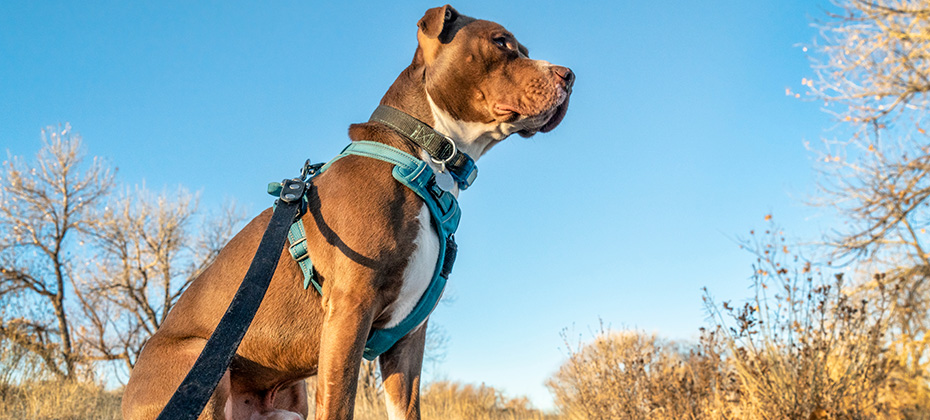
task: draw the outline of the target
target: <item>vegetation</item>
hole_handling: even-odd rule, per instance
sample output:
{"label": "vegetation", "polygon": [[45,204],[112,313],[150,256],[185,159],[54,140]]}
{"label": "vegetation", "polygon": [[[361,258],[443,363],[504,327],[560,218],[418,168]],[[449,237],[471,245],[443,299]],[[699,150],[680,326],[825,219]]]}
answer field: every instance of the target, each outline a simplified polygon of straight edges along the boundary
{"label": "vegetation", "polygon": [[96,385],[80,382],[56,381],[45,381],[29,382],[16,386],[0,386],[0,419],[67,420],[107,420],[120,418],[120,393],[107,391]]}
{"label": "vegetation", "polygon": [[143,343],[159,325],[184,288],[208,264],[233,233],[238,218],[230,208],[218,218],[199,214],[195,197],[180,188],[176,194],[153,194],[142,187],[120,194],[113,170],[98,158],[86,161],[80,137],[67,125],[43,129],[43,146],[32,163],[16,157],[4,163],[0,173],[0,303],[0,360],[6,364],[3,386],[24,378],[46,377],[69,382],[79,380],[92,381],[105,362],[121,362],[113,366],[125,374],[133,365]]}
{"label": "vegetation", "polygon": [[602,331],[591,344],[569,347],[570,358],[549,383],[562,414],[569,419],[891,419],[930,419],[930,404],[925,377],[911,373],[893,344],[901,338],[894,335],[894,297],[901,289],[880,275],[874,279],[874,288],[852,288],[845,283],[843,273],[830,274],[791,252],[781,231],[772,226],[762,234],[753,233],[744,245],[758,256],[752,274],[755,296],[740,305],[714,302],[708,293],[704,299],[715,325],[703,330],[700,342],[687,345],[666,342],[654,336],[632,331],[616,332]]}
{"label": "vegetation", "polygon": [[[822,44],[811,51],[816,76],[802,80],[812,98],[826,103],[847,134],[813,148],[818,157],[822,188],[815,204],[831,209],[842,223],[805,257],[774,222],[740,242],[755,258],[751,277],[752,295],[742,303],[716,302],[708,290],[703,297],[711,321],[697,343],[679,343],[636,331],[601,330],[590,342],[577,344],[565,336],[567,360],[548,382],[559,412],[546,414],[532,408],[524,397],[511,398],[488,386],[441,382],[425,384],[421,396],[423,417],[447,419],[782,419],[801,420],[930,419],[930,254],[926,241],[930,220],[930,144],[926,131],[930,88],[930,8],[925,0],[836,0],[836,10],[822,26]],[[117,186],[113,171],[100,160],[85,161],[79,138],[66,126],[44,130],[45,144],[33,164],[16,158],[3,163],[0,186],[0,418],[117,419],[119,395],[100,387],[101,370],[112,366],[124,374],[133,365],[143,342],[158,326],[183,289],[209,263],[228,238],[238,220],[233,210],[209,217],[197,211],[196,197],[182,190],[168,195]],[[363,365],[356,415],[362,419],[386,417],[375,363]]]}
{"label": "vegetation", "polygon": [[[421,391],[421,414],[423,418],[458,420],[482,419],[489,420],[546,420],[559,418],[555,415],[545,414],[532,408],[525,397],[510,398],[492,387],[482,385],[478,386],[445,381],[426,384]],[[355,413],[357,419],[364,420],[387,419],[387,412],[383,399],[379,397],[372,399],[358,398]]]}

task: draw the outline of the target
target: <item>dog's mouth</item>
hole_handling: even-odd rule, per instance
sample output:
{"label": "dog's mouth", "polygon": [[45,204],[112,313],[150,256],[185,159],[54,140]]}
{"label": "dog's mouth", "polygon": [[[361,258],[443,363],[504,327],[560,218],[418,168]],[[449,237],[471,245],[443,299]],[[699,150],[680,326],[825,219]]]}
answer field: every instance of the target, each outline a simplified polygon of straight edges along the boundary
{"label": "dog's mouth", "polygon": [[544,133],[552,130],[560,124],[567,112],[570,96],[569,94],[566,94],[564,100],[557,106],[555,110],[551,115],[549,119],[540,127],[539,131]]}
{"label": "dog's mouth", "polygon": [[533,115],[526,115],[522,114],[514,107],[498,104],[494,110],[501,114],[508,114],[513,121],[523,127],[516,132],[523,137],[530,137],[539,132],[548,132],[552,130],[560,124],[567,112],[568,105],[570,96],[570,92],[566,90],[558,104],[540,113]]}

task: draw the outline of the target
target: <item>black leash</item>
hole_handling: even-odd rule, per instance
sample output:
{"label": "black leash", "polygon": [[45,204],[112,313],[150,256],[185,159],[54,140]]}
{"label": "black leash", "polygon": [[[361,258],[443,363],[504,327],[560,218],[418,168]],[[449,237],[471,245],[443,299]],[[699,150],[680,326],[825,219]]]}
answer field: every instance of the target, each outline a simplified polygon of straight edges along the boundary
{"label": "black leash", "polygon": [[201,413],[226,371],[266,292],[282,251],[289,228],[304,212],[303,197],[307,188],[307,163],[303,180],[295,179],[282,181],[283,187],[271,218],[248,270],[230,305],[193,366],[157,419],[162,420],[189,419],[195,420]]}

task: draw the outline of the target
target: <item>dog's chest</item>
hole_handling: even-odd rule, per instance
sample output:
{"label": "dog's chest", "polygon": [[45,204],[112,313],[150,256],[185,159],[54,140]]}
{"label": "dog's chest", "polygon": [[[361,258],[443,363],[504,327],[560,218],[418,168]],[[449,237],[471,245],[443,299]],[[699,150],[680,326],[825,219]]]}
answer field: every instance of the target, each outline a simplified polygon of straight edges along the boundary
{"label": "dog's chest", "polygon": [[411,313],[427,289],[435,273],[440,250],[440,244],[438,235],[432,223],[428,207],[424,204],[417,215],[418,231],[414,242],[415,246],[404,271],[401,288],[395,300],[388,305],[379,317],[388,321],[383,328],[391,328],[397,325]]}

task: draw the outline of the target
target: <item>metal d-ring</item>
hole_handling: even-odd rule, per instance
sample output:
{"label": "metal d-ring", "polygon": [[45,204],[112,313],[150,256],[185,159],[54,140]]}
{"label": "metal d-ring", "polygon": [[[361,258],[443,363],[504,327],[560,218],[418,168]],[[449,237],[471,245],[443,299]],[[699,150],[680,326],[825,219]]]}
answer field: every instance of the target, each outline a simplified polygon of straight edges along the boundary
{"label": "metal d-ring", "polygon": [[452,150],[448,157],[441,159],[437,159],[430,155],[430,160],[435,164],[440,165],[440,172],[445,172],[446,168],[446,164],[453,159],[457,152],[457,148],[453,140],[448,136],[443,135],[442,137],[452,146]]}

